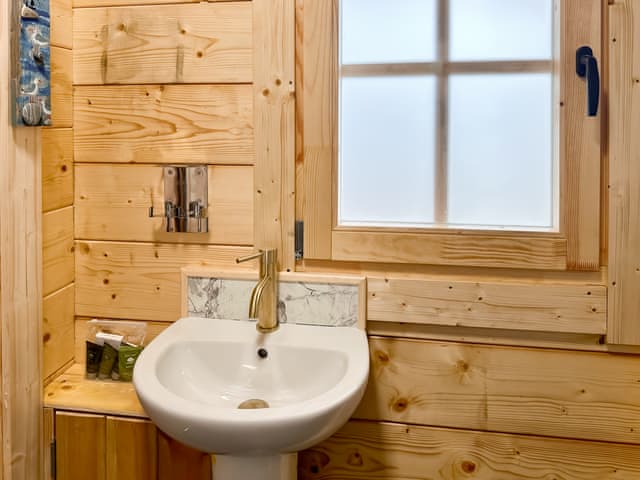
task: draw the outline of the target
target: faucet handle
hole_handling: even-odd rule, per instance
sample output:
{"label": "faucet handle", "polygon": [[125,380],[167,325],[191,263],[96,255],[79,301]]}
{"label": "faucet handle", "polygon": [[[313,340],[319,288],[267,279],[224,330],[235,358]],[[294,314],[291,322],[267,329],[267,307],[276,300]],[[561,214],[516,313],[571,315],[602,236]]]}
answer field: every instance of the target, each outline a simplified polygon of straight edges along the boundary
{"label": "faucet handle", "polygon": [[241,263],[260,258],[264,256],[265,252],[261,250],[257,252],[244,257],[236,258],[236,263]]}

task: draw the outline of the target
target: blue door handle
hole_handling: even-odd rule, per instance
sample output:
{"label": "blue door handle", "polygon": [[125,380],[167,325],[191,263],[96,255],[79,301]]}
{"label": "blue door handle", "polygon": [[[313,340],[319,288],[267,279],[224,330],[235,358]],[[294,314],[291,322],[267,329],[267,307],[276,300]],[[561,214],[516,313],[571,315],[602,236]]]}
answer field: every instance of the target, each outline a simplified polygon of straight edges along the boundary
{"label": "blue door handle", "polygon": [[587,115],[592,117],[597,115],[598,111],[600,94],[600,78],[597,59],[593,54],[592,49],[588,46],[582,46],[576,50],[576,72],[579,77],[586,79],[587,97]]}

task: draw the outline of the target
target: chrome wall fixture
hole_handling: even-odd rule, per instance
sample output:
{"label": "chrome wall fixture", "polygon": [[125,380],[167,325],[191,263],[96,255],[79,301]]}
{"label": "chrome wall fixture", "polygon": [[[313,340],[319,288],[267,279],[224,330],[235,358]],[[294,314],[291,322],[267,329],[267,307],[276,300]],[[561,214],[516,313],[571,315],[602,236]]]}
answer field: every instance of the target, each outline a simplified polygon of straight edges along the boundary
{"label": "chrome wall fixture", "polygon": [[166,232],[208,233],[209,229],[207,209],[208,201],[208,170],[206,164],[197,166],[172,166],[164,167],[164,205],[162,213],[158,215],[156,207],[150,206],[149,217],[161,217],[165,219]]}

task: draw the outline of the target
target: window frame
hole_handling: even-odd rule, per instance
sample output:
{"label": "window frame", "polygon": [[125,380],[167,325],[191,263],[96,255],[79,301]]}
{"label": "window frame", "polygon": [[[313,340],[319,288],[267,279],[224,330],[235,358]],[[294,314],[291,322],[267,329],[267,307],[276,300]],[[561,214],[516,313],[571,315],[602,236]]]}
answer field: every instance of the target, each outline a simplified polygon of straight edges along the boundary
{"label": "window frame", "polygon": [[[559,232],[509,231],[446,228],[348,227],[337,224],[338,99],[339,77],[339,0],[298,0],[302,7],[298,12],[298,74],[302,81],[302,94],[298,97],[299,151],[302,155],[302,216],[305,225],[304,256],[308,259],[373,262],[539,269],[546,270],[598,270],[600,265],[600,205],[601,133],[603,113],[591,118],[585,115],[585,83],[575,75],[575,50],[582,45],[591,45],[597,58],[601,58],[602,47],[601,0],[555,0],[556,31],[559,37],[554,54],[554,81],[560,93],[555,104],[558,134],[560,207]],[[448,0],[439,0],[441,7],[448,5]]]}

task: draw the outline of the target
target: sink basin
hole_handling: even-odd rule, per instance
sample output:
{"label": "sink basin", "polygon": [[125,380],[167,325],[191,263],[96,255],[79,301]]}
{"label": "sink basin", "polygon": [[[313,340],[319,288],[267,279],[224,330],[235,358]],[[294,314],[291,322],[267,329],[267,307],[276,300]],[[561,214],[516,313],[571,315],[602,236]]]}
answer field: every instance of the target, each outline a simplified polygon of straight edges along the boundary
{"label": "sink basin", "polygon": [[133,381],[140,400],[146,412],[160,429],[181,442],[206,452],[236,456],[267,457],[296,452],[320,442],[334,433],[349,419],[363,395],[369,372],[369,352],[365,332],[356,328],[284,324],[274,333],[265,334],[257,333],[254,322],[195,318],[183,318],[162,332],[143,352],[135,365]]}

